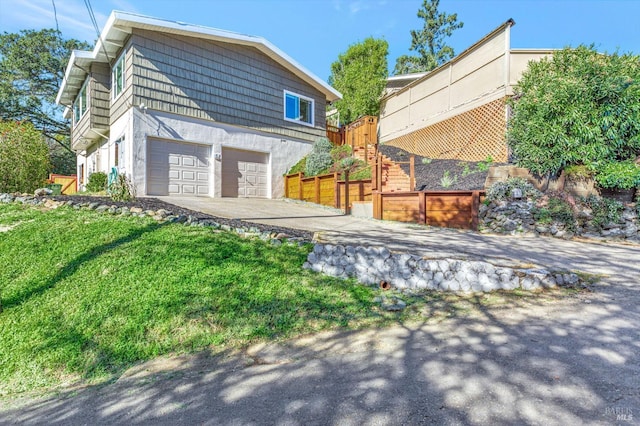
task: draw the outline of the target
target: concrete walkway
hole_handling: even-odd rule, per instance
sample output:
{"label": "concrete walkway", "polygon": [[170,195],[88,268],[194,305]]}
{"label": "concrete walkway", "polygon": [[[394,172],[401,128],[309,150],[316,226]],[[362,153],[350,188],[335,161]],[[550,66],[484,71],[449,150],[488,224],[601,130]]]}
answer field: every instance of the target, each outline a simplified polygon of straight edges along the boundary
{"label": "concrete walkway", "polygon": [[529,262],[608,274],[592,291],[552,301],[542,295],[526,296],[493,306],[471,297],[471,308],[464,313],[446,302],[427,304],[422,322],[377,329],[338,333],[322,333],[289,341],[254,346],[245,351],[212,357],[205,354],[158,359],[134,368],[113,384],[69,391],[43,399],[0,402],[0,424],[93,424],[328,425],[465,424],[488,425],[583,425],[639,424],[640,412],[640,246],[597,244],[539,238],[499,237],[339,216],[333,210],[274,200],[170,200],[184,207],[217,215],[318,231],[324,240],[350,244],[386,244],[394,248],[430,255],[474,256],[502,262]]}

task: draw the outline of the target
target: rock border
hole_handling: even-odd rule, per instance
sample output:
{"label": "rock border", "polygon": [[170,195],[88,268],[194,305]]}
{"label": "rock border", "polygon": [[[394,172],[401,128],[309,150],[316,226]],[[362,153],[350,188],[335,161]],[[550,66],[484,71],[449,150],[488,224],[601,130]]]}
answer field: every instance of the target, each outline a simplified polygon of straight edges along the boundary
{"label": "rock border", "polygon": [[517,289],[532,290],[562,286],[573,286],[584,283],[577,274],[567,271],[551,271],[544,269],[522,269],[507,267],[500,267],[484,261],[472,261],[453,259],[428,259],[414,255],[402,253],[393,253],[384,247],[347,246],[327,244],[315,244],[313,251],[309,254],[303,267],[330,276],[344,278],[354,277],[364,284],[373,285],[388,283],[393,287],[402,290],[431,290],[457,292],[487,292],[497,290],[513,290]]}
{"label": "rock border", "polygon": [[0,193],[0,203],[17,203],[43,207],[53,209],[64,206],[77,210],[92,210],[99,213],[129,217],[151,217],[159,223],[178,223],[190,226],[208,227],[229,232],[234,232],[244,238],[258,238],[264,241],[269,241],[274,245],[280,245],[284,243],[303,245],[307,243],[311,243],[311,239],[289,235],[279,230],[262,230],[257,226],[252,226],[248,224],[244,226],[233,226],[219,222],[212,218],[199,218],[191,215],[175,214],[171,211],[166,209],[150,210],[145,210],[141,207],[133,206],[122,206],[106,204],[97,201],[93,202],[66,200],[65,201],[52,199],[47,195],[35,196],[22,194],[18,195],[6,193]]}
{"label": "rock border", "polygon": [[576,237],[593,239],[599,241],[623,241],[627,243],[640,244],[640,216],[635,205],[625,205],[620,215],[620,220],[616,223],[606,223],[600,229],[591,223],[593,218],[591,209],[582,209],[577,216],[575,229],[571,229],[564,223],[556,221],[546,224],[542,224],[535,221],[534,216],[535,203],[527,200],[494,200],[487,204],[481,204],[479,210],[479,233],[489,233],[515,235],[548,236],[557,238],[568,239]]}

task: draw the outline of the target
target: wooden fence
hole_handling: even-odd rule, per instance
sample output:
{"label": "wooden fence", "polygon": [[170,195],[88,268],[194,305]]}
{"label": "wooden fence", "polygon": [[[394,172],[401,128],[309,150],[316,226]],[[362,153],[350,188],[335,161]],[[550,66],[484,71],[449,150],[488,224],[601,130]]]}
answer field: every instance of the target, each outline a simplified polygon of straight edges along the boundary
{"label": "wooden fence", "polygon": [[[344,208],[348,211],[349,204],[355,201],[372,201],[371,179],[363,180],[348,181],[340,180],[338,173],[324,175],[311,177],[304,177],[304,173],[299,173],[284,176],[285,186],[285,197],[320,204],[337,208]],[[344,201],[348,199],[348,204]]]}
{"label": "wooden fence", "polygon": [[49,183],[62,184],[61,194],[66,195],[70,195],[76,193],[78,189],[78,185],[77,176],[75,175],[68,176],[56,174],[49,174]]}
{"label": "wooden fence", "polygon": [[343,145],[345,138],[345,128],[343,127],[327,126],[327,138],[331,141],[333,145]]}
{"label": "wooden fence", "polygon": [[378,139],[377,134],[377,126],[378,118],[375,116],[364,116],[350,124],[339,128],[334,126],[327,126],[327,138],[335,145],[349,145],[353,148],[361,146],[367,146],[367,144],[377,144]]}
{"label": "wooden fence", "polygon": [[480,202],[484,199],[484,191],[412,191],[408,192],[397,192],[391,193],[373,192],[373,215],[375,219],[391,220],[405,222],[412,222],[434,226],[477,230],[478,224],[478,211]]}

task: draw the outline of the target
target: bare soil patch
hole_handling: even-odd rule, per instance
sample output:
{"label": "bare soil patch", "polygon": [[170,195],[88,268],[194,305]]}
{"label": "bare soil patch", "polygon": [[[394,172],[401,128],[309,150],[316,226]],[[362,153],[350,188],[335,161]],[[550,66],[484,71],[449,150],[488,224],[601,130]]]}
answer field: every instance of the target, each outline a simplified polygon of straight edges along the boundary
{"label": "bare soil patch", "polygon": [[[410,167],[408,162],[411,155],[415,155],[415,168],[416,190],[420,191],[467,190],[483,190],[488,171],[483,171],[478,169],[481,162],[474,162],[451,159],[432,159],[415,154],[409,152],[396,147],[384,145],[379,145],[379,151],[384,155],[396,162],[407,162],[407,164],[399,164],[408,176],[410,173]],[[447,172],[449,176],[453,181],[450,186],[446,187],[442,185],[442,180]],[[423,163],[423,158],[427,158],[428,165]],[[493,165],[501,165],[497,163],[490,163]]]}

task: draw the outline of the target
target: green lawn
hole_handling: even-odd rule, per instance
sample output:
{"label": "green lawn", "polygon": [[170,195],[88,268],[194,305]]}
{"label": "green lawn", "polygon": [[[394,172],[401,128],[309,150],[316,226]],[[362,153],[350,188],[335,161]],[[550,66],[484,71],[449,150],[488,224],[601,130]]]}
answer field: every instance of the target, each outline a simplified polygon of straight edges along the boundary
{"label": "green lawn", "polygon": [[14,226],[10,231],[0,232],[0,289],[4,310],[0,315],[0,395],[54,386],[79,380],[93,382],[112,377],[134,363],[163,354],[186,352],[210,348],[216,350],[264,339],[280,338],[332,327],[358,326],[383,321],[385,317],[372,308],[375,290],[346,281],[321,276],[301,269],[309,249],[290,245],[275,247],[264,241],[243,239],[234,234],[175,224],[158,224],[151,219],[123,218],[87,211],[75,211],[65,207],[49,211],[13,204],[0,206],[0,229]]}
{"label": "green lawn", "polygon": [[412,297],[403,296],[408,306],[402,313],[387,313],[372,302],[379,290],[360,285],[353,281],[327,277],[301,269],[310,248],[291,245],[274,246],[264,241],[243,239],[235,234],[176,224],[159,224],[148,218],[125,218],[65,207],[49,210],[13,204],[0,204],[0,296],[4,310],[0,314],[0,397],[27,391],[46,391],[61,385],[80,383],[96,383],[115,378],[131,365],[164,354],[210,350],[215,352],[261,340],[284,338],[330,328],[350,328],[385,325],[393,321],[418,320],[440,321],[450,317],[485,312],[487,307],[509,307],[530,303],[545,303],[567,293],[563,290],[543,294],[519,292],[464,296],[432,292]]}

